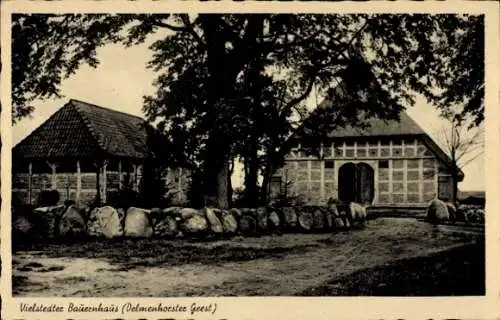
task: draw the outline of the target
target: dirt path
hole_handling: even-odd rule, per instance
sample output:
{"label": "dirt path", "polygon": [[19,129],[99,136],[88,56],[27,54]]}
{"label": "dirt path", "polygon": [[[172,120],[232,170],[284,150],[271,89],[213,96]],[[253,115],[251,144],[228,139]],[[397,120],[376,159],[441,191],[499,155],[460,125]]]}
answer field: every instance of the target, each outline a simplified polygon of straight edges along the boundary
{"label": "dirt path", "polygon": [[209,243],[197,243],[201,247],[249,247],[254,248],[283,247],[299,245],[310,245],[301,252],[287,253],[280,257],[262,258],[245,261],[233,261],[221,262],[215,257],[208,263],[193,263],[174,266],[156,266],[125,268],[121,265],[102,259],[76,258],[49,258],[34,252],[22,252],[15,255],[16,265],[13,273],[20,282],[15,288],[14,292],[23,296],[90,296],[113,297],[140,296],[189,296],[254,295],[281,296],[294,295],[308,288],[321,285],[329,279],[343,276],[362,269],[388,264],[397,259],[426,255],[473,241],[470,235],[463,236],[458,232],[447,233],[442,231],[438,232],[430,225],[411,219],[379,219],[370,222],[366,229],[347,233],[332,234],[268,236],[259,238],[240,238]]}

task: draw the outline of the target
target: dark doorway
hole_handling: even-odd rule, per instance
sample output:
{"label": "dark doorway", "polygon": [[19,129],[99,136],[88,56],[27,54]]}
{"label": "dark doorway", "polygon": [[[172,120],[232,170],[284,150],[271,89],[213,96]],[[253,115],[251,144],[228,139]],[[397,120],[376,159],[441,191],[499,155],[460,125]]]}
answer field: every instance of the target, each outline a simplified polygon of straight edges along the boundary
{"label": "dark doorway", "polygon": [[346,202],[355,202],[363,204],[368,204],[372,202],[374,197],[374,172],[372,167],[365,163],[360,163],[356,164],[352,163],[346,163],[339,168],[338,179],[339,200]]}

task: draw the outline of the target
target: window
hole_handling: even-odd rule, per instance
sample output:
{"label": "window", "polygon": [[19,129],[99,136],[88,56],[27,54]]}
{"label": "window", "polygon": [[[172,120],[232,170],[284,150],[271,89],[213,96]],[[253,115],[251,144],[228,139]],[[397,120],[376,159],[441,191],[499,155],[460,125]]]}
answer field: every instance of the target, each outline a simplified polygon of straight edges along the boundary
{"label": "window", "polygon": [[389,164],[387,160],[383,160],[379,161],[379,168],[389,168]]}
{"label": "window", "polygon": [[334,167],[334,161],[325,161],[325,168],[328,169],[333,169]]}

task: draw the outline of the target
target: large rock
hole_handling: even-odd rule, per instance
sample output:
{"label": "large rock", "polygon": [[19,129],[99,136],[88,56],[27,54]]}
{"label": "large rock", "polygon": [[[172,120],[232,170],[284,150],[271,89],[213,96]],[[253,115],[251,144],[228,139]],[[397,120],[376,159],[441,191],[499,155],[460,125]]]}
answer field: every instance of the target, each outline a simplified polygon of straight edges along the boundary
{"label": "large rock", "polygon": [[243,235],[252,235],[256,233],[257,224],[255,218],[250,215],[243,215],[240,220],[239,223],[239,229]]}
{"label": "large rock", "polygon": [[438,199],[434,199],[429,202],[429,203],[426,210],[426,217],[427,221],[435,223],[449,220],[450,218],[448,210],[446,203]]}
{"label": "large rock", "polygon": [[327,208],[324,209],[326,210],[323,210],[325,224],[325,228],[328,230],[330,230],[334,228],[334,214]]}
{"label": "large rock", "polygon": [[209,224],[210,229],[213,233],[218,234],[222,234],[224,230],[221,222],[218,216],[217,215],[217,209],[210,208],[206,207],[205,209],[204,207],[205,216]]}
{"label": "large rock", "polygon": [[53,238],[59,235],[59,223],[61,218],[65,211],[66,207],[63,205],[58,205],[60,206],[42,207],[33,209],[34,214],[41,218],[46,237],[49,238]]}
{"label": "large rock", "polygon": [[351,218],[353,223],[357,225],[364,225],[366,220],[367,215],[365,207],[360,204],[356,203],[350,203],[349,207],[350,211]]}
{"label": "large rock", "polygon": [[281,220],[279,215],[276,210],[270,210],[270,212],[268,218],[269,221],[268,222],[269,228],[273,230],[279,230],[280,228],[280,224]]}
{"label": "large rock", "polygon": [[309,231],[313,228],[314,224],[314,220],[313,215],[310,210],[309,208],[305,208],[301,210],[300,211],[298,215],[298,223],[300,227],[303,231]]}
{"label": "large rock", "polygon": [[448,212],[450,221],[457,221],[457,209],[454,204],[447,202],[446,205]]}
{"label": "large rock", "polygon": [[236,208],[232,208],[231,207],[230,212],[236,220],[238,220],[242,217],[242,213],[240,209]]}
{"label": "large rock", "polygon": [[194,235],[198,235],[205,234],[208,230],[209,226],[206,218],[202,215],[197,214],[199,215],[194,215],[189,218],[183,220],[181,224],[182,228],[183,231],[188,234]]}
{"label": "large rock", "polygon": [[[202,211],[191,208],[182,208],[180,211],[180,216],[182,220],[186,220],[191,218],[197,215],[202,216],[203,216],[203,212]],[[177,210],[173,209],[172,211],[173,213],[177,212]]]}
{"label": "large rock", "polygon": [[159,218],[157,218],[154,224],[153,231],[153,235],[157,237],[173,237],[177,235],[178,231],[178,224],[176,220],[173,216],[168,215],[164,215]]}
{"label": "large rock", "polygon": [[62,216],[60,221],[59,230],[60,235],[66,237],[81,237],[86,234],[86,222],[80,210],[76,206],[72,205],[67,208],[65,213]]}
{"label": "large rock", "polygon": [[129,237],[142,238],[150,238],[153,234],[153,230],[149,216],[148,218],[149,210],[131,207],[127,210],[126,214],[124,226],[124,232],[125,236]]}
{"label": "large rock", "polygon": [[255,215],[257,222],[258,229],[261,231],[266,231],[268,228],[268,220],[267,209],[264,207],[260,207],[255,210]]}
{"label": "large rock", "polygon": [[337,225],[337,221],[342,221],[341,226],[342,224],[341,228],[346,229],[352,228],[351,227],[353,223],[353,213],[349,205],[338,205],[337,207],[338,211],[338,215],[335,219]]}
{"label": "large rock", "polygon": [[479,208],[477,209],[476,210],[476,214],[478,215],[479,221],[480,222],[484,222],[485,220],[485,213],[484,209]]}
{"label": "large rock", "polygon": [[334,217],[333,223],[335,228],[338,229],[342,229],[346,227],[346,225],[344,221],[345,220],[340,217]]}
{"label": "large rock", "polygon": [[313,217],[313,228],[317,230],[321,230],[325,228],[325,217],[323,211],[319,208],[315,208],[312,213]]}
{"label": "large rock", "polygon": [[296,228],[298,224],[298,218],[297,213],[294,207],[285,207],[282,209],[284,220],[284,224],[286,228],[291,229]]}
{"label": "large rock", "polygon": [[112,238],[119,237],[123,235],[123,228],[117,210],[109,206],[104,206],[106,207],[96,208],[90,212],[88,221],[87,222],[87,233],[92,236],[96,236],[98,237],[103,236],[110,239]]}
{"label": "large rock", "polygon": [[221,214],[221,219],[223,227],[224,233],[230,234],[234,234],[237,231],[238,227],[238,223],[232,212],[232,211],[223,210]]}

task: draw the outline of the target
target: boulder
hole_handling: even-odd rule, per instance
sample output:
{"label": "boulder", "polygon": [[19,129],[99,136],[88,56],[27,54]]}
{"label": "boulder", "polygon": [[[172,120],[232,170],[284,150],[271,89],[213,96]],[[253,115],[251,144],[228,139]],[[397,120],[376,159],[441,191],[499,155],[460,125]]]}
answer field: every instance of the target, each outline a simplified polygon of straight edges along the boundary
{"label": "boulder", "polygon": [[170,207],[162,210],[162,212],[164,215],[177,216],[181,217],[181,212],[183,208],[181,207]]}
{"label": "boulder", "polygon": [[442,221],[450,220],[449,219],[450,217],[448,211],[446,203],[438,199],[434,199],[429,202],[429,203],[426,210],[426,217],[427,221],[435,223]]}
{"label": "boulder", "polygon": [[351,221],[357,225],[364,225],[367,216],[365,207],[360,204],[356,203],[350,203],[349,208],[350,209]]}
{"label": "boulder", "polygon": [[321,230],[325,228],[325,216],[323,212],[320,208],[315,208],[312,213],[313,217],[313,228],[317,230]]}
{"label": "boulder", "polygon": [[81,211],[73,205],[68,207],[66,211],[62,216],[60,222],[59,228],[59,232],[61,236],[70,237],[80,237],[86,234],[86,223]]}
{"label": "boulder", "polygon": [[325,224],[325,228],[328,230],[330,230],[334,228],[334,219],[335,217],[333,213],[327,208],[324,209],[326,210],[323,210]]}
{"label": "boulder", "polygon": [[468,209],[466,214],[467,218],[467,221],[473,222],[475,223],[484,222],[485,217],[484,216],[484,210],[480,208],[472,208]]}
{"label": "boulder", "polygon": [[314,224],[313,214],[306,208],[306,209],[300,211],[298,215],[298,223],[301,229],[305,231],[309,231],[313,228]]}
{"label": "boulder", "polygon": [[[180,216],[182,220],[186,220],[191,218],[194,216],[198,215],[203,216],[203,212],[200,211],[192,208],[183,208],[178,212],[180,212]],[[174,213],[178,211],[174,209],[174,210],[170,211]]]}
{"label": "boulder", "polygon": [[342,222],[342,228],[347,229],[351,228],[352,225],[353,213],[350,208],[349,206],[340,206],[342,207],[338,207],[339,211],[339,216],[335,219],[339,218]]}
{"label": "boulder", "polygon": [[337,229],[341,229],[346,227],[345,222],[344,224],[344,219],[343,219],[340,217],[334,217],[333,223],[335,228]]}
{"label": "boulder", "polygon": [[266,231],[268,228],[268,220],[267,209],[264,207],[260,207],[255,210],[255,216],[257,221],[257,225],[258,229],[262,231]]}
{"label": "boulder", "polygon": [[113,238],[118,237],[123,235],[123,229],[118,212],[113,208],[109,206],[107,206],[100,208],[96,208],[90,212],[88,221],[87,222],[87,233],[92,236],[103,236],[107,238]]}
{"label": "boulder", "polygon": [[243,235],[252,235],[256,233],[256,229],[257,225],[255,218],[254,218],[250,215],[243,215],[240,220],[239,223],[239,229]]}
{"label": "boulder", "polygon": [[161,208],[152,208],[149,213],[149,218],[151,222],[154,231],[154,228],[157,222],[160,221],[164,214]]}
{"label": "boulder", "polygon": [[182,229],[185,233],[193,235],[199,235],[203,234],[207,232],[209,227],[207,219],[203,216],[203,215],[199,214],[198,215],[194,215],[182,221],[181,226]]}
{"label": "boulder", "polygon": [[223,210],[221,215],[221,219],[224,233],[232,234],[236,232],[238,228],[238,223],[232,212],[227,210]]}
{"label": "boulder", "polygon": [[157,237],[174,237],[178,232],[178,224],[176,220],[173,216],[167,215],[165,215],[160,218],[156,219],[156,221],[153,228],[153,235]]}
{"label": "boulder", "polygon": [[61,218],[65,211],[66,208],[64,205],[45,207],[35,208],[33,213],[39,217],[43,226],[45,236],[48,238],[53,238],[59,235],[59,223]]}
{"label": "boulder", "polygon": [[457,210],[454,204],[447,202],[446,205],[448,212],[450,221],[457,221]]}
{"label": "boulder", "polygon": [[124,226],[124,232],[125,236],[129,237],[142,238],[150,238],[153,234],[153,230],[149,216],[149,210],[131,207],[127,210],[126,214]]}
{"label": "boulder", "polygon": [[298,224],[298,217],[295,208],[291,207],[285,207],[282,209],[284,220],[284,224],[288,229],[292,228],[296,228]]}
{"label": "boulder", "polygon": [[233,216],[235,219],[239,220],[241,218],[242,214],[241,210],[237,208],[232,208],[231,207],[230,212]]}
{"label": "boulder", "polygon": [[484,209],[478,208],[477,210],[476,208],[476,213],[478,217],[480,222],[484,222],[485,220],[485,214]]}
{"label": "boulder", "polygon": [[276,210],[271,210],[268,217],[269,221],[268,222],[269,228],[273,230],[279,230],[280,228],[280,217]]}
{"label": "boulder", "polygon": [[220,234],[224,232],[223,226],[218,216],[217,215],[217,209],[210,208],[206,207],[205,209],[204,207],[205,216],[209,224],[210,229],[213,233],[218,234]]}

